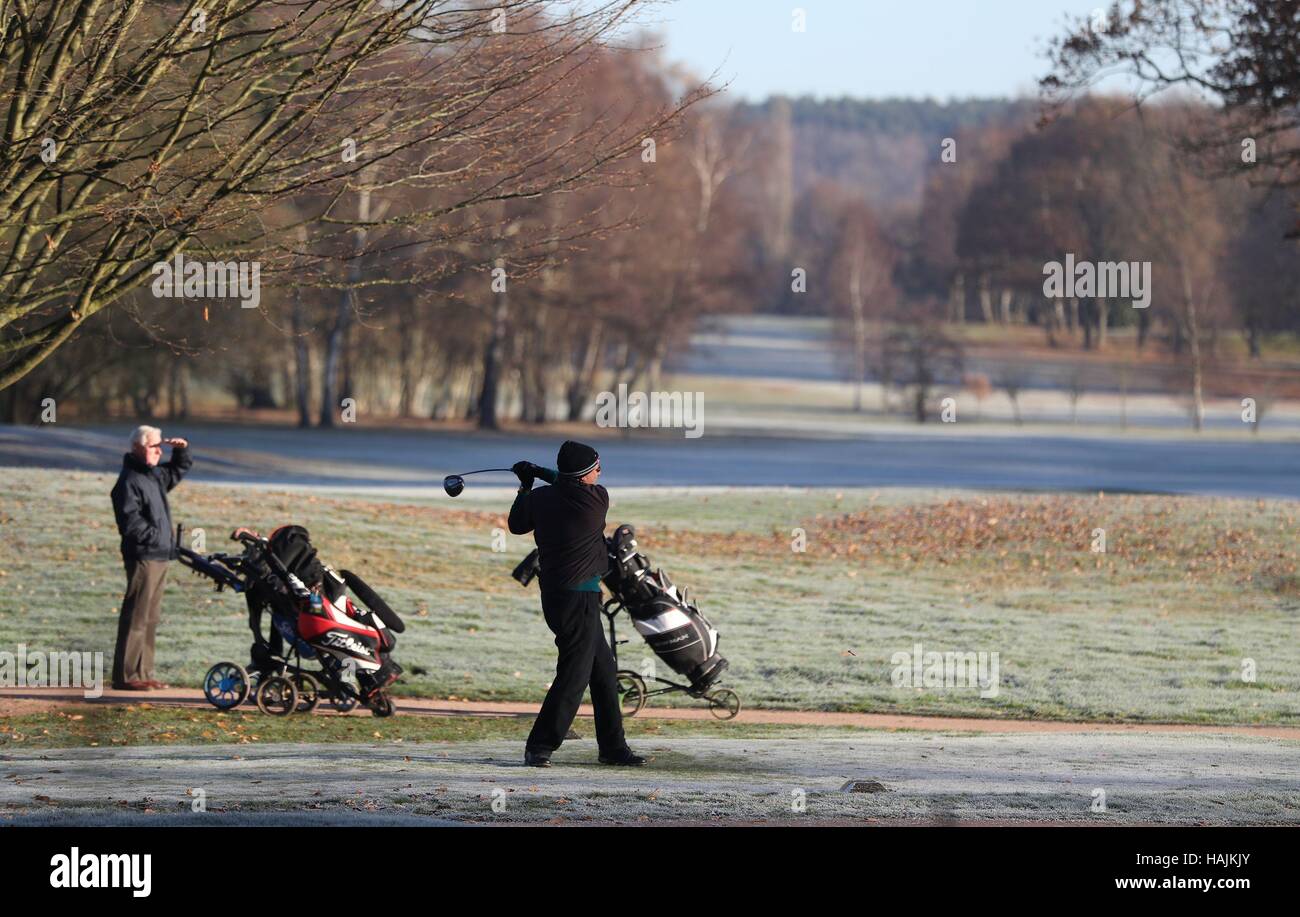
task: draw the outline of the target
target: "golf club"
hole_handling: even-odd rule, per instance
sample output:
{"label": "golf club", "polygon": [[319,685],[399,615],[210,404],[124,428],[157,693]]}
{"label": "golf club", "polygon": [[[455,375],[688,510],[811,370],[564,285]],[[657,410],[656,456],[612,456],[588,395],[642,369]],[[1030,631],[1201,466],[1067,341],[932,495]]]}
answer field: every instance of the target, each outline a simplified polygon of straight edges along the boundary
{"label": "golf club", "polygon": [[467,472],[457,475],[449,475],[444,478],[443,486],[445,491],[449,496],[454,497],[458,496],[464,489],[464,482],[463,478],[468,475],[492,472],[512,472],[511,468],[495,468]]}

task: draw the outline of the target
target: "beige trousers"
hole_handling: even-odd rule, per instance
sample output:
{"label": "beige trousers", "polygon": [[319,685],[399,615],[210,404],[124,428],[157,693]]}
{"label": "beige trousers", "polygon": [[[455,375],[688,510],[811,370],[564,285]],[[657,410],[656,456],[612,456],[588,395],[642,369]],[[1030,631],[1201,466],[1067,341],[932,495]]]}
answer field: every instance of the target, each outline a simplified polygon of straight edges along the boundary
{"label": "beige trousers", "polygon": [[119,625],[112,672],[112,683],[154,680],[154,648],[156,631],[161,615],[161,603],[168,562],[163,560],[125,560],[127,587],[119,614]]}

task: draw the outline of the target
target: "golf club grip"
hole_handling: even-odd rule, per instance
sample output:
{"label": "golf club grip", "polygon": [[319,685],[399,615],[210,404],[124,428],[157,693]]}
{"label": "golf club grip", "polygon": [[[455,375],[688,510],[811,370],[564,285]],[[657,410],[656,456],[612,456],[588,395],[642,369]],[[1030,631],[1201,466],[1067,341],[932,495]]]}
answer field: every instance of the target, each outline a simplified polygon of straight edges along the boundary
{"label": "golf club grip", "polygon": [[343,570],[339,573],[357,598],[391,630],[395,633],[400,634],[404,632],[404,624],[400,618],[360,577],[348,570]]}

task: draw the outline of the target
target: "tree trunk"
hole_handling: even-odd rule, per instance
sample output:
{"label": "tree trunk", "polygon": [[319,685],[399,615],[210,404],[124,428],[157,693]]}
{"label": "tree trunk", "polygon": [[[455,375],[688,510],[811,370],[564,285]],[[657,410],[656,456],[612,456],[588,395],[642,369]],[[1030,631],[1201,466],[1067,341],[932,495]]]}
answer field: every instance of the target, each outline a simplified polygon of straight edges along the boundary
{"label": "tree trunk", "polygon": [[310,398],[311,364],[305,310],[300,291],[295,291],[291,318],[294,337],[293,345],[295,372],[295,399],[298,415],[298,427],[308,429],[311,425]]}
{"label": "tree trunk", "polygon": [[[496,297],[489,339],[485,348],[482,369],[482,379],[477,402],[477,426],[482,429],[496,430],[500,427],[497,406],[504,353],[505,339],[509,314],[508,293],[503,291],[492,294]],[[495,263],[498,268],[504,267],[503,259],[498,258]]]}
{"label": "tree trunk", "polygon": [[994,317],[992,307],[992,299],[988,281],[987,275],[981,275],[978,282],[978,296],[984,323],[990,325],[994,324]]}
{"label": "tree trunk", "polygon": [[1203,368],[1199,335],[1196,325],[1196,307],[1192,304],[1189,309],[1189,315],[1190,329],[1189,340],[1192,365],[1192,373],[1193,427],[1196,432],[1202,432],[1203,426],[1205,409],[1203,391]]}
{"label": "tree trunk", "polygon": [[183,365],[181,368],[178,382],[179,386],[180,406],[179,419],[188,419],[191,413],[190,392],[190,373],[188,365]]}
{"label": "tree trunk", "polygon": [[624,340],[618,343],[614,362],[610,375],[611,381],[609,391],[617,392],[619,384],[626,384],[628,375],[631,373],[635,357],[628,342]]}
{"label": "tree trunk", "polygon": [[854,412],[863,411],[863,386],[866,373],[866,327],[861,280],[861,259],[854,259],[850,280],[850,303],[852,311],[854,358]]}
{"label": "tree trunk", "polygon": [[355,329],[352,321],[349,321],[342,338],[340,360],[341,381],[339,392],[340,399],[348,399],[355,398],[354,350]]}
{"label": "tree trunk", "polygon": [[[525,418],[529,423],[543,424],[547,421],[548,407],[548,393],[550,378],[550,356],[546,350],[547,343],[546,333],[549,310],[545,303],[537,311],[535,322],[536,339],[531,359],[524,364],[524,371],[528,373],[533,394],[533,403]],[[543,289],[546,293],[553,284],[553,273],[549,270],[543,280]]]}
{"label": "tree trunk", "polygon": [[1186,269],[1182,268],[1181,273],[1182,277],[1183,293],[1187,319],[1188,342],[1192,366],[1192,417],[1194,430],[1199,433],[1203,430],[1204,412],[1203,387],[1203,372],[1200,333],[1196,306]]}
{"label": "tree trunk", "polygon": [[335,412],[340,406],[336,403],[338,396],[337,390],[344,326],[351,312],[350,289],[341,292],[341,301],[335,320],[326,337],[324,364],[323,366],[319,423],[321,427],[333,427]]}
{"label": "tree trunk", "polygon": [[519,403],[519,419],[524,422],[532,423],[536,414],[538,397],[535,376],[532,363],[519,366],[518,375]]}
{"label": "tree trunk", "polygon": [[[340,294],[334,319],[327,335],[325,356],[322,377],[322,403],[320,407],[320,426],[332,428],[336,411],[340,408],[339,377],[349,333],[356,311],[356,294],[354,285],[363,280],[363,268],[360,257],[364,251],[368,233],[364,225],[353,229],[353,256],[348,263],[347,273],[349,284]],[[357,194],[358,220],[363,223],[372,219],[372,199],[370,189],[363,187]],[[346,395],[351,396],[350,362],[342,384]],[[381,204],[375,209],[374,218],[381,218],[387,209],[387,204]],[[362,172],[362,182],[368,181],[373,170],[369,167]]]}
{"label": "tree trunk", "polygon": [[600,366],[600,356],[603,340],[603,325],[588,325],[588,331],[579,360],[569,384],[566,395],[568,411],[568,420],[572,422],[580,420]]}
{"label": "tree trunk", "polygon": [[179,398],[179,378],[181,365],[179,359],[174,358],[170,362],[168,370],[168,381],[167,400],[168,406],[167,415],[169,420],[174,421],[178,418]]}
{"label": "tree trunk", "polygon": [[965,324],[965,279],[963,273],[959,272],[954,277],[950,291],[950,320],[957,324]]}
{"label": "tree trunk", "polygon": [[242,406],[252,410],[258,410],[278,407],[274,398],[271,374],[268,367],[263,363],[256,363],[247,375],[241,377],[237,384],[238,391],[237,395]]}
{"label": "tree trunk", "polygon": [[662,374],[666,348],[666,340],[663,340],[646,361],[646,391],[661,391]]}
{"label": "tree trunk", "polygon": [[414,356],[415,350],[413,329],[409,327],[399,330],[399,390],[397,410],[398,416],[404,419],[412,416],[414,381]]}
{"label": "tree trunk", "polygon": [[153,419],[153,408],[154,394],[147,392],[142,392],[138,390],[131,394],[132,407],[133,413],[138,417],[149,419]]}

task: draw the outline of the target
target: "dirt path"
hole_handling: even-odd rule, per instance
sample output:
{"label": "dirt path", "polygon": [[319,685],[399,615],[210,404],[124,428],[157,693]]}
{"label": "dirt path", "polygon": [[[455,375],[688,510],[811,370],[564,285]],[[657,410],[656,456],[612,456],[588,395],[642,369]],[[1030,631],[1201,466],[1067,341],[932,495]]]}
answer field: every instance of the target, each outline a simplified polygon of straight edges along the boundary
{"label": "dirt path", "polygon": [[[747,709],[741,711],[735,722],[750,724],[805,725],[887,730],[952,731],[991,734],[1024,733],[1133,732],[1142,733],[1223,734],[1300,740],[1300,727],[1111,723],[916,716],[912,715]],[[86,698],[79,690],[52,688],[0,688],[0,716],[36,712],[79,704],[136,704],[144,702],[157,706],[204,707],[208,706],[199,689],[178,688],[149,692],[119,692],[106,689],[100,698]],[[429,716],[534,717],[539,706],[531,703],[452,700],[420,698],[398,698],[397,713]],[[637,717],[683,720],[708,720],[712,715],[705,706],[671,708],[647,706]],[[591,706],[583,704],[578,716],[591,718]]]}

